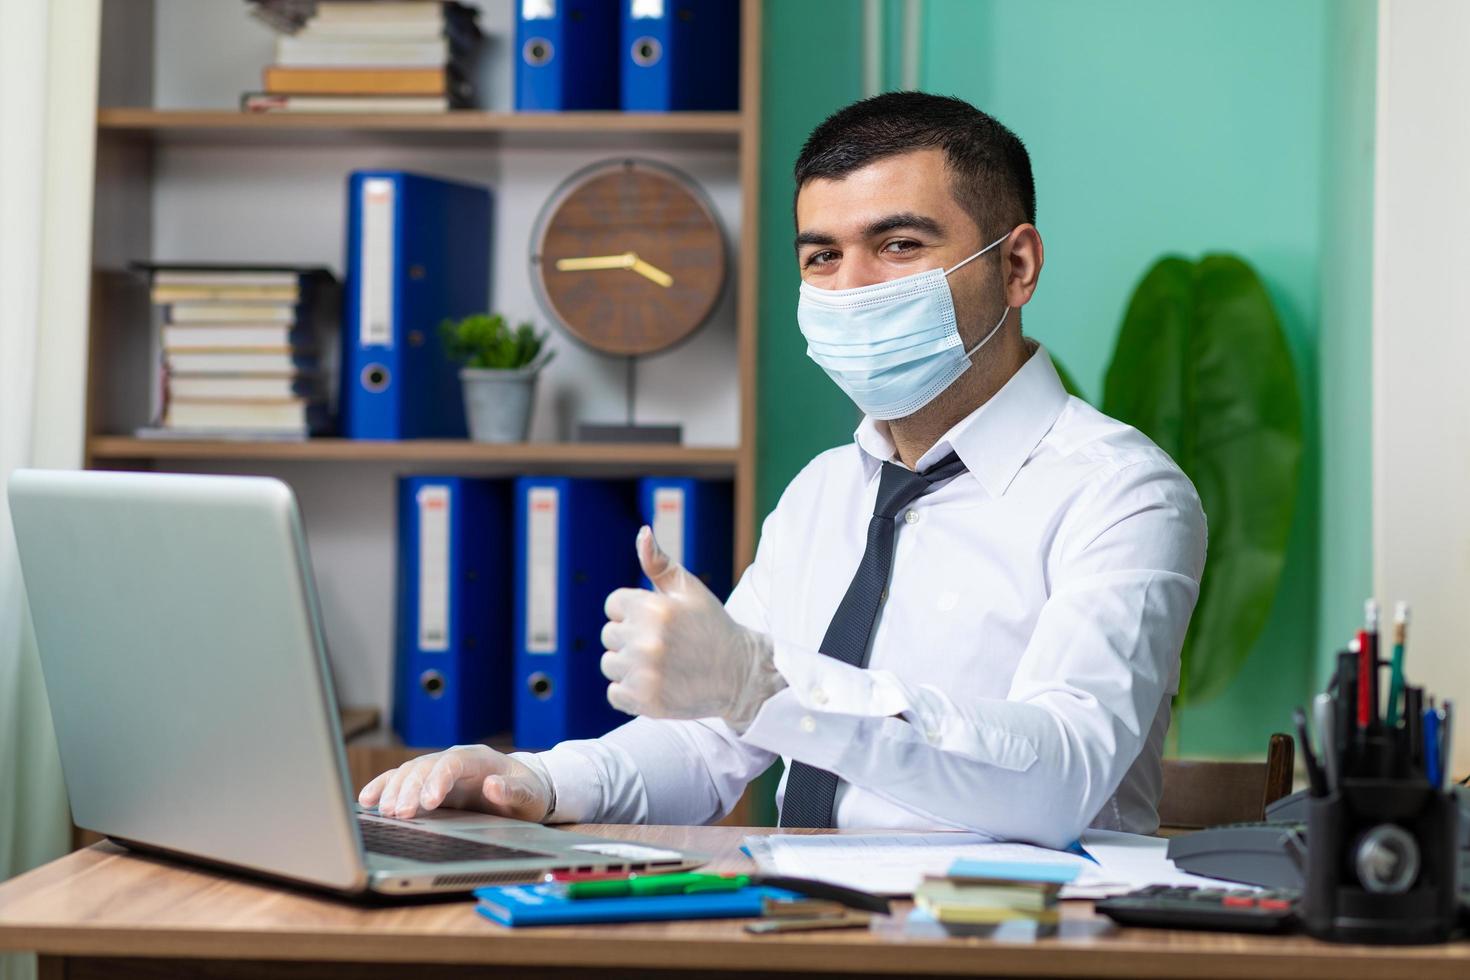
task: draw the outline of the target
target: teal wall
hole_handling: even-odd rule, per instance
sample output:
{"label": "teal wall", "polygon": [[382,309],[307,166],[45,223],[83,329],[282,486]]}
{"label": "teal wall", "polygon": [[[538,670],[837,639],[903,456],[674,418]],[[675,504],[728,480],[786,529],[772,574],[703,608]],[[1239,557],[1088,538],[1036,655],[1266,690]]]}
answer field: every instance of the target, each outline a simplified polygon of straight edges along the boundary
{"label": "teal wall", "polygon": [[1317,683],[1326,683],[1334,640],[1340,643],[1362,615],[1361,602],[1373,589],[1371,537],[1371,425],[1372,267],[1375,95],[1377,28],[1376,3],[1359,2],[1330,7],[1328,23],[1329,52],[1325,144],[1328,164],[1322,185],[1322,293],[1319,361],[1322,408],[1320,538],[1319,657]]}
{"label": "teal wall", "polygon": [[809,132],[832,111],[862,96],[862,20],[859,0],[764,0],[760,198],[761,243],[758,363],[757,506],[762,519],[774,506],[786,484],[814,455],[849,438],[858,418],[855,408],[807,357],[795,316],[799,277],[795,260],[792,165]]}
{"label": "teal wall", "polygon": [[[1178,715],[1179,746],[1184,753],[1257,753],[1315,685],[1326,645],[1352,627],[1369,584],[1367,403],[1368,369],[1375,2],[1371,0],[1218,0],[1209,3],[1148,0],[1100,4],[1083,0],[926,0],[923,6],[920,86],[967,99],[1014,128],[1031,150],[1047,261],[1039,290],[1023,316],[1026,332],[1048,344],[1092,398],[1097,398],[1128,295],[1146,268],[1164,252],[1234,251],[1257,267],[1276,302],[1298,370],[1305,406],[1306,447],[1302,485],[1282,589],[1265,633],[1230,692]],[[849,439],[855,412],[804,357],[794,317],[797,276],[791,250],[791,163],[811,125],[861,93],[861,4],[855,0],[792,3],[767,1],[763,113],[759,506],[767,512],[790,477],[818,450]],[[888,4],[883,79],[893,85],[900,32]]]}

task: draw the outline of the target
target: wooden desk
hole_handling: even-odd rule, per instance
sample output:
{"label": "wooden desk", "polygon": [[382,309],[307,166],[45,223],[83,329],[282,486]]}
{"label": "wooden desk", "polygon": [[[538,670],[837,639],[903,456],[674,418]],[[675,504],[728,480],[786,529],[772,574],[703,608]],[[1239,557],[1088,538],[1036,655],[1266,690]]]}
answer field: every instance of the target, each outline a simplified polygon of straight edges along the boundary
{"label": "wooden desk", "polygon": [[[165,977],[343,977],[392,978],[504,976],[624,978],[686,976],[697,971],[728,978],[803,974],[916,976],[937,975],[1204,977],[1434,978],[1470,976],[1470,944],[1415,948],[1337,946],[1297,937],[1259,937],[1115,928],[1084,903],[1067,903],[1058,937],[1023,942],[913,937],[904,933],[907,904],[866,930],[751,937],[737,920],[506,930],[475,915],[467,902],[374,910],[136,856],[103,842],[0,885],[0,949],[39,951],[42,980]],[[593,827],[591,832],[718,855],[713,866],[728,871],[750,866],[737,850],[744,828]]]}

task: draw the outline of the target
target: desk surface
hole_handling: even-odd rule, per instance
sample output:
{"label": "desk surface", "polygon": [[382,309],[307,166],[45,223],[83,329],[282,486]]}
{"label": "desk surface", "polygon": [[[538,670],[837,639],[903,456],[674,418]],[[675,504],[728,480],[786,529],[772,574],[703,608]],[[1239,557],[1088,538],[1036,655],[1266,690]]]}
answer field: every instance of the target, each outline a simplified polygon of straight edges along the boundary
{"label": "desk surface", "polygon": [[[1414,948],[1339,946],[1300,937],[1263,937],[1116,928],[1084,903],[1064,903],[1063,922],[1056,937],[1030,941],[914,937],[904,933],[908,904],[896,904],[894,917],[875,919],[871,929],[763,936],[746,935],[737,920],[507,930],[474,914],[467,902],[374,910],[134,855],[102,842],[0,885],[0,949],[29,950],[60,957],[168,957],[244,961],[279,960],[349,963],[483,964],[621,968],[632,970],[703,968],[713,970],[912,975],[1188,976],[1376,978],[1386,976],[1443,977],[1470,975],[1470,943]],[[711,866],[726,872],[750,868],[737,846],[746,828],[589,826],[589,832],[718,855]]]}

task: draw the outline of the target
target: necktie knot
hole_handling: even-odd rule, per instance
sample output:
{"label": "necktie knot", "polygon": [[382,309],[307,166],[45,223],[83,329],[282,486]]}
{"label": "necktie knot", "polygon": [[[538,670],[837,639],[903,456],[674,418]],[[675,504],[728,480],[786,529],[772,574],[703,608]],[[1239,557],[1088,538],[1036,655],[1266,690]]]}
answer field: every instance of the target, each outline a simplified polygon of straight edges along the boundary
{"label": "necktie knot", "polygon": [[889,462],[883,463],[879,488],[875,501],[874,516],[889,519],[895,517],[903,508],[923,494],[934,484],[965,470],[966,466],[956,453],[950,454],[921,473],[912,471],[900,465]]}

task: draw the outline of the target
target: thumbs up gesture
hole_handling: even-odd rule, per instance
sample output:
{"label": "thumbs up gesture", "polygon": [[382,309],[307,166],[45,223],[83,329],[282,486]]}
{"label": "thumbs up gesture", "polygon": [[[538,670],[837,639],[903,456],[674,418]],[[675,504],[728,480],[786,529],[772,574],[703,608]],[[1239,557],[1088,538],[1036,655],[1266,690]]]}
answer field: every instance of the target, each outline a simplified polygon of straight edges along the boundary
{"label": "thumbs up gesture", "polygon": [[639,562],[655,591],[622,587],[606,599],[601,671],[610,681],[607,700],[623,713],[652,717],[688,719],[721,717],[739,733],[747,728],[766,699],[787,685],[774,666],[771,637],[738,625],[703,583],[662,551],[648,526],[642,527],[636,541]]}

